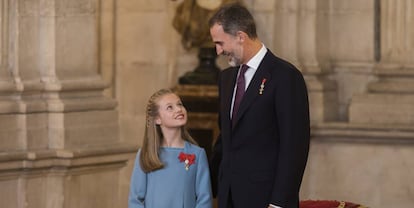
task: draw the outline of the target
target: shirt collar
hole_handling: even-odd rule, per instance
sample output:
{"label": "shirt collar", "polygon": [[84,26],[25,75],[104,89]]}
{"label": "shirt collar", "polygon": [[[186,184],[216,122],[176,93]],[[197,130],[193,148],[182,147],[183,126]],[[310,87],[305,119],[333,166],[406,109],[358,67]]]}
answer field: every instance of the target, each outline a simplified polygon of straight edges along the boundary
{"label": "shirt collar", "polygon": [[267,49],[264,45],[263,43],[261,48],[256,55],[251,58],[246,64],[251,68],[257,69],[259,65],[263,59],[267,51]]}

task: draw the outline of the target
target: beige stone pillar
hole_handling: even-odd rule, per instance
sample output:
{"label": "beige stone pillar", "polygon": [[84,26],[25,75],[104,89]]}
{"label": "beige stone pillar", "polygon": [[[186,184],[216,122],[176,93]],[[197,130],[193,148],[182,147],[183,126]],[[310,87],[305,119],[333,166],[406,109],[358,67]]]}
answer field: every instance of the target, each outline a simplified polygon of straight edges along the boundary
{"label": "beige stone pillar", "polygon": [[402,0],[398,1],[388,0],[380,0],[381,13],[380,34],[380,60],[375,69],[376,74],[378,77],[378,81],[369,84],[367,94],[357,95],[353,97],[350,107],[350,122],[359,123],[410,125],[414,124],[414,30],[412,26],[414,25],[414,3],[410,0]]}
{"label": "beige stone pillar", "polygon": [[116,101],[103,95],[103,91],[107,86],[98,72],[98,50],[99,36],[98,32],[99,8],[100,0],[35,0],[25,1],[1,0],[0,7],[0,138],[0,195],[5,196],[2,207],[44,207],[48,208],[73,207],[115,207],[118,202],[118,179],[120,170],[135,150],[124,146],[120,141],[119,136],[118,114],[116,110]]}
{"label": "beige stone pillar", "polygon": [[274,30],[275,44],[278,53],[285,57],[297,66],[303,72],[308,86],[311,118],[312,122],[321,122],[335,120],[338,116],[337,107],[337,102],[336,83],[326,78],[331,72],[329,60],[329,15],[329,1],[309,0],[284,0],[276,2],[276,9],[275,16],[276,22]]}

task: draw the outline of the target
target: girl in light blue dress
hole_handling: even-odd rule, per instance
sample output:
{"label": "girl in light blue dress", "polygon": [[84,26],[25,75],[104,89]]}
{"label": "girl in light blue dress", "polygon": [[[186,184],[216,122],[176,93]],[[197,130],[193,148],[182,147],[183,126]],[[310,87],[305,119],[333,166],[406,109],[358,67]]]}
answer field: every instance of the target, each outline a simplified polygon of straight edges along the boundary
{"label": "girl in light blue dress", "polygon": [[131,178],[128,208],[212,208],[212,199],[210,179],[207,157],[203,148],[197,146],[195,141],[189,134],[185,128],[187,120],[187,112],[178,96],[170,90],[166,89],[162,89],[151,96],[147,106],[147,117],[143,143],[142,147],[137,154],[134,167]]}

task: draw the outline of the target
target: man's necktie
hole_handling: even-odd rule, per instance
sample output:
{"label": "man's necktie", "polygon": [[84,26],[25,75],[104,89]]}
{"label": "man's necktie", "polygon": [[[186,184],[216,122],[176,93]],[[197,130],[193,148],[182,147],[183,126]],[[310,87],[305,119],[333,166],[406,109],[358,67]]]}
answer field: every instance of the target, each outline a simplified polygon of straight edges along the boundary
{"label": "man's necktie", "polygon": [[240,69],[240,71],[239,75],[237,79],[237,83],[236,92],[234,100],[232,115],[232,122],[233,126],[234,126],[236,118],[240,103],[244,95],[245,91],[245,73],[249,67],[248,65],[244,64],[243,64]]}

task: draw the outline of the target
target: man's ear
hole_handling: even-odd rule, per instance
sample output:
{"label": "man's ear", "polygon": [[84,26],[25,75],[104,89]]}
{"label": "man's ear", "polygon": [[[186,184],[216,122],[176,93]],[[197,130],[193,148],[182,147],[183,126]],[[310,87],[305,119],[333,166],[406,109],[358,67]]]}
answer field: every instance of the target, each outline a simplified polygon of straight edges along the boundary
{"label": "man's ear", "polygon": [[238,31],[237,33],[238,39],[240,42],[244,42],[244,41],[246,38],[247,34],[242,31]]}

